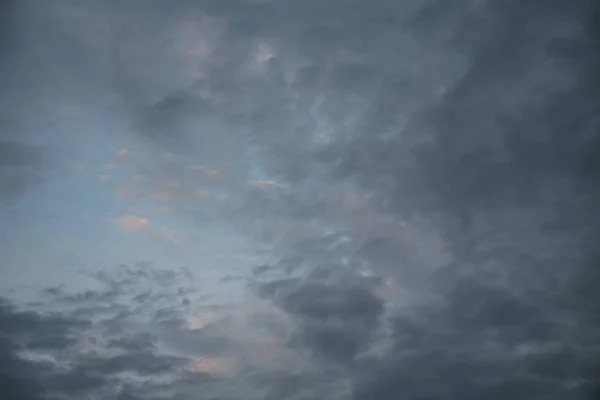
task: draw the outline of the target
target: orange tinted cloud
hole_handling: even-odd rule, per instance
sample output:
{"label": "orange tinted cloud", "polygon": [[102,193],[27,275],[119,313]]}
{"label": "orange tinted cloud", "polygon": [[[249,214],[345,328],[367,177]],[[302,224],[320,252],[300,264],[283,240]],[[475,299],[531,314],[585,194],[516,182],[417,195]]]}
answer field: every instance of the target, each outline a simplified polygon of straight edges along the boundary
{"label": "orange tinted cloud", "polygon": [[139,217],[131,214],[126,214],[117,218],[116,221],[122,229],[129,232],[133,232],[146,230],[149,226],[149,222],[148,219]]}

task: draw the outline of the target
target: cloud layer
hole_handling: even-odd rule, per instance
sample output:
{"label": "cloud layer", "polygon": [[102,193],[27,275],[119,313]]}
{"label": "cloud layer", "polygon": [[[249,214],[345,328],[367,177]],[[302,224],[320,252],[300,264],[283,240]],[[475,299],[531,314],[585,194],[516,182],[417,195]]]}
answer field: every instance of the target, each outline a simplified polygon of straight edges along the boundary
{"label": "cloud layer", "polygon": [[[59,2],[47,6],[35,1],[7,2],[0,11],[3,91],[0,105],[0,203],[16,207],[4,234],[12,245],[5,267],[14,281],[0,296],[0,385],[11,399],[354,399],[596,399],[600,392],[598,378],[598,199],[599,12],[592,1],[531,1],[243,0]],[[76,223],[32,220],[32,214],[46,212],[79,216]],[[64,258],[52,263],[43,256],[64,250],[79,262],[67,274]],[[58,279],[60,286],[33,285],[36,275]]]}

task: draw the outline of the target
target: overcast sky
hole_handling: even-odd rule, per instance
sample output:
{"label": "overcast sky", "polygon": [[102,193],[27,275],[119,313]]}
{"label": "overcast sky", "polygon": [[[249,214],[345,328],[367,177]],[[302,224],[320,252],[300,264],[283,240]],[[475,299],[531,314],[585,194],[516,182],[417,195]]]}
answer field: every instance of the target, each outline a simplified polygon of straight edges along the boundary
{"label": "overcast sky", "polygon": [[3,0],[0,6],[0,398],[10,400],[361,400],[600,399],[600,251],[600,79],[600,17],[593,0]]}

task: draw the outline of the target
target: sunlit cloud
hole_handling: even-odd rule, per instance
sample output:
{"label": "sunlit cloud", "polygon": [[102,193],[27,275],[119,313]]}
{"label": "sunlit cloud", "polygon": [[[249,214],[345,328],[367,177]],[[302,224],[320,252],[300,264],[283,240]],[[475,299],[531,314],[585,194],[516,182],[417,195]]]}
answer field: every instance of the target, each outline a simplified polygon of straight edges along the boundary
{"label": "sunlit cloud", "polygon": [[178,230],[162,226],[151,226],[149,219],[130,214],[125,214],[116,218],[115,221],[122,230],[128,233],[136,234],[138,233],[143,235],[148,238],[155,239],[176,245],[181,245],[190,241],[189,237]]}
{"label": "sunlit cloud", "polygon": [[147,230],[149,227],[149,220],[146,218],[139,217],[135,215],[130,214],[126,214],[116,218],[116,223],[124,230],[128,232],[138,232]]}

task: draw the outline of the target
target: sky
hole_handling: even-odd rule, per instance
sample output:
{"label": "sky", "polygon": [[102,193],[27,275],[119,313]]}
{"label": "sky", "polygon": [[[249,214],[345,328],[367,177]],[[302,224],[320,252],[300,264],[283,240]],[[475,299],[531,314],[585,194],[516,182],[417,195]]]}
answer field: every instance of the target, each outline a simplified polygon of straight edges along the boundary
{"label": "sky", "polygon": [[12,400],[271,400],[600,399],[599,243],[600,237],[600,9],[590,0],[51,0],[3,0],[0,9],[0,397]]}

